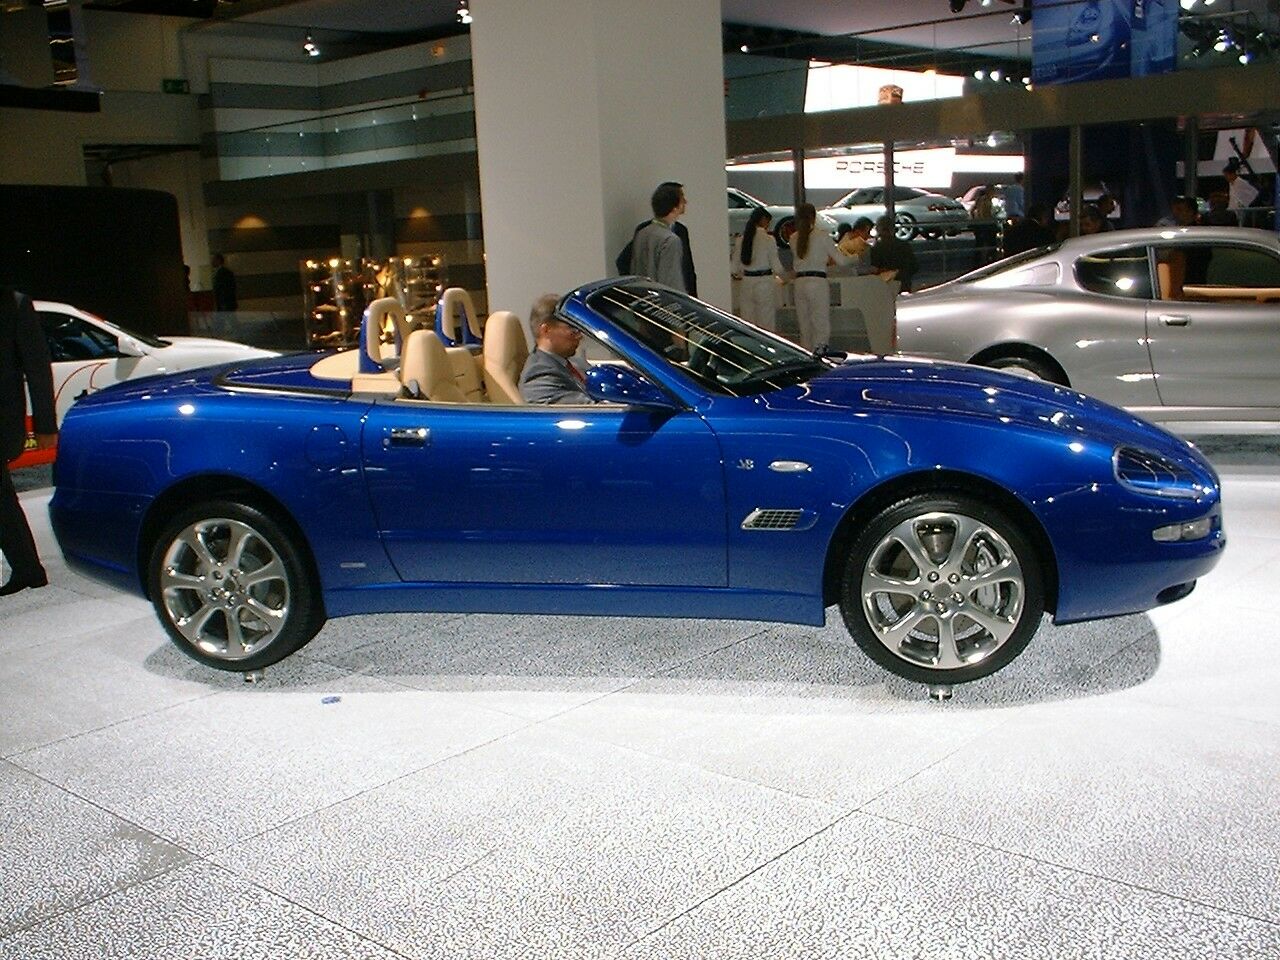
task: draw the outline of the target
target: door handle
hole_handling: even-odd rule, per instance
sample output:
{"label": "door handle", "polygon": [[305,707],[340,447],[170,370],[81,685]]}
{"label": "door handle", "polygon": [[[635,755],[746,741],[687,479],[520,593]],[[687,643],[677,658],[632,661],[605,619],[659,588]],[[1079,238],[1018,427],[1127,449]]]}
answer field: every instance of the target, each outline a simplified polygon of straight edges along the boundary
{"label": "door handle", "polygon": [[390,428],[389,435],[382,440],[384,447],[424,447],[430,442],[430,430],[426,427],[412,427],[402,428]]}
{"label": "door handle", "polygon": [[1158,318],[1161,324],[1168,326],[1188,326],[1191,321],[1190,316],[1178,314],[1160,314]]}

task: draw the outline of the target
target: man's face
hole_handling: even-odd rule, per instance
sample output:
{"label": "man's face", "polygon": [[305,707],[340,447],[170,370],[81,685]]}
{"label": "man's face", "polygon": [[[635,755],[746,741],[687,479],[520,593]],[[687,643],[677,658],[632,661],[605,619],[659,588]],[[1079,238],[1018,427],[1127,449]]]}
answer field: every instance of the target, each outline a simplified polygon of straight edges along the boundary
{"label": "man's face", "polygon": [[682,216],[685,212],[687,208],[687,199],[683,190],[680,191],[680,197],[679,202],[675,210],[676,216]]}
{"label": "man's face", "polygon": [[575,354],[583,336],[580,331],[568,324],[558,319],[553,318],[543,323],[540,328],[539,348],[567,359]]}
{"label": "man's face", "polygon": [[1179,225],[1191,225],[1195,224],[1197,216],[1197,212],[1195,208],[1189,204],[1180,202],[1175,204],[1172,211],[1174,218]]}

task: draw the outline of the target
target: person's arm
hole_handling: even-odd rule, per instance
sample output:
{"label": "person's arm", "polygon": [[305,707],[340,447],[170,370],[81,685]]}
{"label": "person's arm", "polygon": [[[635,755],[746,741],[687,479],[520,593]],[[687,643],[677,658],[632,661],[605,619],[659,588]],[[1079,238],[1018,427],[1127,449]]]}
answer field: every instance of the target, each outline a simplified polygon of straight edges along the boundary
{"label": "person's arm", "polygon": [[774,276],[781,281],[785,281],[788,277],[786,268],[782,263],[779,255],[778,248],[773,236],[766,234],[763,239],[765,240],[769,266]]}
{"label": "person's arm", "polygon": [[28,297],[14,294],[17,300],[15,340],[20,364],[27,383],[38,450],[52,447],[57,431],[57,422],[50,354],[47,341],[32,302]]}
{"label": "person's arm", "polygon": [[821,233],[819,242],[823,243],[827,250],[827,261],[842,266],[847,266],[854,263],[856,258],[842,252],[826,233]]}
{"label": "person's arm", "polygon": [[743,243],[743,235],[738,235],[734,241],[731,259],[731,273],[734,278],[741,278],[744,270],[744,265],[741,259],[741,255]]}

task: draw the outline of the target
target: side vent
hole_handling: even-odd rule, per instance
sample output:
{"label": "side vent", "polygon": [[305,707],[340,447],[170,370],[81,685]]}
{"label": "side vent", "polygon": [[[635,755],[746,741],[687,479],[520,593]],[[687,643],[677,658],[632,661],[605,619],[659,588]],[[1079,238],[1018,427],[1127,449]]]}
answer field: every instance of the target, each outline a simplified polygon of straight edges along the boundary
{"label": "side vent", "polygon": [[802,509],[780,509],[756,508],[742,521],[741,528],[747,530],[787,531],[795,529],[800,522],[803,514]]}

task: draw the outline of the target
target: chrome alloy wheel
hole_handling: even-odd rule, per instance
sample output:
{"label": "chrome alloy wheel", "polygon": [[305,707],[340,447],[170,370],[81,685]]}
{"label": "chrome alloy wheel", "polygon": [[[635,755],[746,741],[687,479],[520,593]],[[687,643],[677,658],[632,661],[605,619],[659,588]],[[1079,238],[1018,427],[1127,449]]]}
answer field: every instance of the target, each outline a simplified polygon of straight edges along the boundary
{"label": "chrome alloy wheel", "polygon": [[897,657],[917,667],[942,670],[970,667],[987,659],[1013,636],[1023,610],[1026,590],[1021,562],[1006,540],[992,528],[967,515],[950,512],[929,512],[905,519],[891,529],[870,553],[861,576],[861,597],[866,619],[878,641]]}
{"label": "chrome alloy wheel", "polygon": [[220,660],[239,661],[259,653],[277,639],[289,618],[291,595],[286,567],[276,549],[261,533],[240,520],[212,517],[188,525],[172,539],[163,559],[158,578],[164,609],[174,628],[198,651]]}

